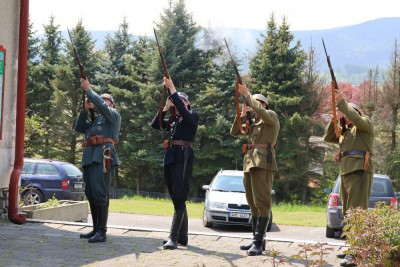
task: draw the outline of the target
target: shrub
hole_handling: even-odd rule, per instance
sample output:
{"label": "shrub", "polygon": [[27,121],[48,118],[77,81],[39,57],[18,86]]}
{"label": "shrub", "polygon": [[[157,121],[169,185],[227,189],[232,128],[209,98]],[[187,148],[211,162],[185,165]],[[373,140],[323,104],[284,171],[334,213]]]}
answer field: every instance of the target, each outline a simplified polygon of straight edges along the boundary
{"label": "shrub", "polygon": [[375,209],[367,210],[359,208],[349,210],[344,221],[345,225],[343,229],[343,233],[349,245],[349,251],[352,255],[356,255],[356,260],[359,265],[363,264],[369,266],[399,266],[400,258],[400,219],[399,212],[390,208],[383,202],[376,204]]}

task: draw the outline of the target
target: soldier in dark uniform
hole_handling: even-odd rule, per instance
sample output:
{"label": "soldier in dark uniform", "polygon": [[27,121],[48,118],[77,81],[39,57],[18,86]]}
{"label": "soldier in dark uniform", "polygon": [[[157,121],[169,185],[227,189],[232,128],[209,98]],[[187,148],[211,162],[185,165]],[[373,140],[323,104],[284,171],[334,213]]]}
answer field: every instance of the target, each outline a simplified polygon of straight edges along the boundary
{"label": "soldier in dark uniform", "polygon": [[[164,160],[164,179],[174,206],[174,214],[168,241],[164,242],[163,249],[176,249],[178,244],[187,245],[188,241],[188,217],[185,203],[189,195],[189,184],[193,169],[193,165],[194,155],[192,146],[197,130],[199,119],[198,115],[191,110],[188,96],[185,93],[177,92],[171,80],[164,78],[164,84],[170,91],[170,95],[162,112],[162,128],[160,128],[158,117],[158,112],[150,124],[155,129],[169,132],[169,137],[165,145],[166,149]],[[164,119],[167,112],[171,107],[175,107],[177,112],[175,116],[169,119]]]}
{"label": "soldier in dark uniform", "polygon": [[[338,138],[335,133],[333,121],[330,122],[326,129],[324,140],[331,143],[339,144],[340,152],[335,160],[340,162],[340,173],[341,177],[340,196],[343,206],[343,214],[345,215],[349,208],[354,208],[359,207],[364,209],[368,208],[370,194],[374,172],[371,157],[373,153],[374,133],[374,127],[369,117],[361,115],[358,107],[353,103],[347,103],[340,92],[337,89],[335,95],[337,106],[340,112],[338,118],[342,117],[341,134]],[[355,266],[354,260],[352,255],[338,255],[338,257],[345,257],[340,266]]]}
{"label": "soldier in dark uniform", "polygon": [[[93,223],[93,229],[90,233],[80,235],[81,238],[88,238],[90,243],[106,242],[106,230],[108,216],[109,198],[109,189],[115,166],[119,166],[119,160],[114,145],[118,140],[121,124],[121,117],[119,113],[115,108],[114,100],[111,95],[107,94],[97,95],[90,87],[88,80],[81,79],[81,85],[84,90],[88,100],[85,106],[85,110],[80,113],[75,126],[75,131],[85,134],[85,141],[82,161],[83,173],[83,178],[86,184],[85,194],[89,202]],[[98,113],[93,120],[88,120],[88,109],[93,109]]]}
{"label": "soldier in dark uniform", "polygon": [[[247,254],[251,256],[260,255],[265,247],[264,238],[269,221],[270,210],[272,205],[272,200],[271,193],[274,176],[277,171],[277,166],[274,146],[276,145],[280,125],[277,113],[269,109],[267,100],[263,95],[259,94],[251,95],[248,89],[245,85],[238,84],[240,93],[245,97],[245,100],[248,105],[243,105],[241,116],[245,116],[246,112],[253,111],[255,114],[255,119],[250,126],[248,134],[248,139],[249,143],[245,146],[246,153],[244,157],[243,164],[244,177],[243,180],[245,188],[246,198],[251,210],[253,226],[253,244],[240,246],[240,250],[248,250]],[[241,134],[236,117],[231,129],[231,135],[236,136]]]}

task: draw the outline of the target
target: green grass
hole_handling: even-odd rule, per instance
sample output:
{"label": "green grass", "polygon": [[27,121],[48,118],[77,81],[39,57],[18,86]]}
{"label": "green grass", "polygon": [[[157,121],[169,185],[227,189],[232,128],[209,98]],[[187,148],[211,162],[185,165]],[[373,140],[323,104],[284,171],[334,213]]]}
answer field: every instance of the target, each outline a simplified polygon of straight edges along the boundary
{"label": "green grass", "polygon": [[[294,204],[286,204],[283,203],[273,206],[273,223],[280,225],[314,226],[318,226],[322,227],[326,225],[326,216],[324,207],[300,205]],[[114,212],[151,215],[166,216],[173,216],[173,205],[171,200],[165,199],[155,199],[137,196],[132,197],[125,197],[121,199],[110,199],[110,212]],[[195,203],[187,202],[188,216],[192,218],[202,218],[204,203]]]}

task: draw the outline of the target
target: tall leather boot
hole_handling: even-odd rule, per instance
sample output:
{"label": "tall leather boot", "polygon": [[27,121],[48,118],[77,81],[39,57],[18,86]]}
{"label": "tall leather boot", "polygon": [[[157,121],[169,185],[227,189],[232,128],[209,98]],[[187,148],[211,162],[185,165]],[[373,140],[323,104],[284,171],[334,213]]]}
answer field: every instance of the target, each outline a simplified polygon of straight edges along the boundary
{"label": "tall leather boot", "polygon": [[178,240],[178,244],[185,246],[188,244],[188,218],[187,211],[185,208],[184,213],[184,214],[181,226],[179,232]]}
{"label": "tall leather boot", "polygon": [[88,233],[84,234],[80,234],[80,238],[85,238],[85,239],[93,237],[97,231],[98,218],[97,209],[94,203],[89,202],[90,210],[91,210],[91,214],[93,225],[93,230]]}
{"label": "tall leather boot", "polygon": [[[254,238],[257,222],[258,217],[254,216],[252,216],[252,226],[253,238]],[[250,244],[246,245],[240,245],[240,250],[248,250],[252,247],[253,243],[251,242]]]}
{"label": "tall leather boot", "polygon": [[171,227],[169,239],[163,246],[163,249],[176,249],[177,247],[178,241],[179,231],[181,227],[185,211],[184,209],[180,210],[175,210]]}
{"label": "tall leather boot", "polygon": [[251,248],[247,251],[247,255],[250,256],[254,256],[261,255],[263,251],[264,238],[265,236],[267,226],[269,221],[269,217],[259,217],[257,221],[256,229],[253,241],[253,244]]}
{"label": "tall leather boot", "polygon": [[107,224],[108,214],[108,205],[106,204],[102,204],[104,205],[97,205],[98,217],[98,227],[96,234],[87,241],[91,243],[105,242],[106,240],[106,233],[107,227],[106,229]]}

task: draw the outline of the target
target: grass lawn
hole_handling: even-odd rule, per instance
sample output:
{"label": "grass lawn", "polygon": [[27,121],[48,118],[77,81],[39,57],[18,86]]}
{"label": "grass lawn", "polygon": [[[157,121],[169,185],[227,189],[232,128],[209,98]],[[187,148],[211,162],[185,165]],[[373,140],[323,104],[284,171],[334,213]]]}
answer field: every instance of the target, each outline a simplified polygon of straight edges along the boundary
{"label": "grass lawn", "polygon": [[[322,227],[326,225],[326,216],[324,207],[284,204],[280,204],[272,206],[273,214],[273,220],[274,224],[305,226],[318,226]],[[134,197],[127,197],[120,199],[110,199],[110,212],[114,212],[138,214],[156,215],[161,216],[173,216],[173,206],[171,201],[167,199],[155,199],[136,196]],[[188,216],[192,218],[202,218],[204,203],[193,203],[187,202]]]}

